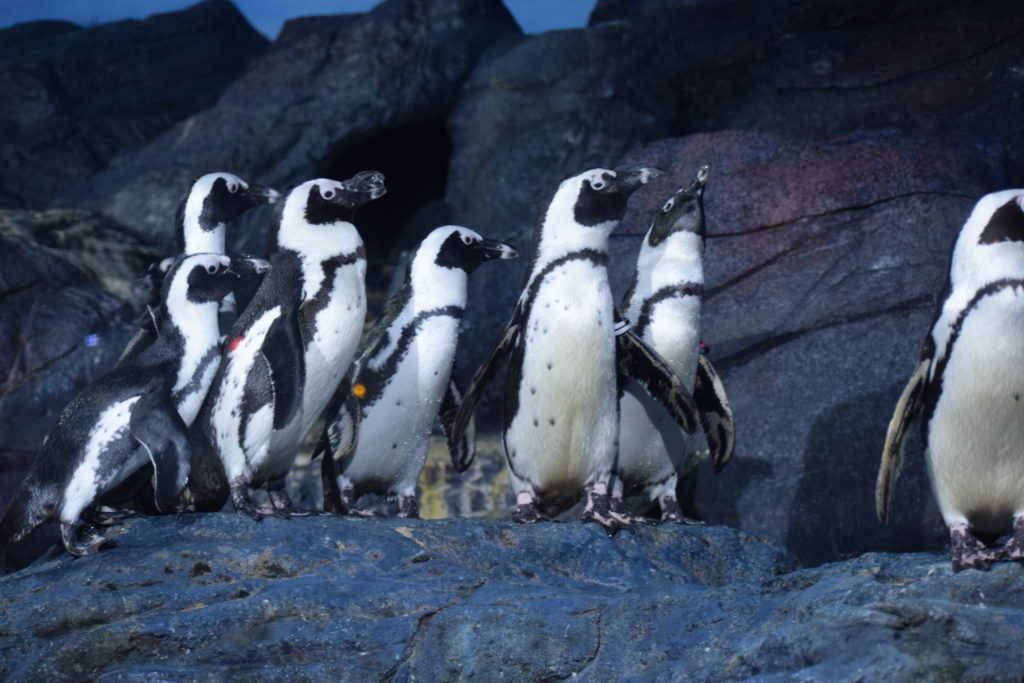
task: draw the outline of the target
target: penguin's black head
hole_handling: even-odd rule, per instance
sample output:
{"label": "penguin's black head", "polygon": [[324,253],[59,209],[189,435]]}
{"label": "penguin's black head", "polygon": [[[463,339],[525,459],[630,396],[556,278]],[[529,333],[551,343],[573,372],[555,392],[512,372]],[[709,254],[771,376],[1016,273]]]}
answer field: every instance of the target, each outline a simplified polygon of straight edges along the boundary
{"label": "penguin's black head", "polygon": [[705,235],[705,220],[703,202],[703,194],[710,171],[710,165],[705,164],[698,170],[692,183],[687,187],[679,189],[667,200],[654,220],[648,236],[648,244],[653,247],[658,245],[671,234],[684,231],[696,233],[703,239]]}
{"label": "penguin's black head", "polygon": [[351,220],[355,209],[370,201],[383,196],[386,192],[383,173],[374,171],[363,171],[342,182],[322,179],[310,183],[306,201],[305,216],[307,222],[314,225],[320,225]]}
{"label": "penguin's black head", "polygon": [[204,230],[212,230],[235,219],[251,208],[264,204],[271,204],[277,201],[280,195],[276,190],[255,185],[250,185],[235,175],[223,172],[202,175],[193,182],[182,206],[182,216],[178,224],[183,227],[186,214]]}
{"label": "penguin's black head", "polygon": [[634,191],[660,174],[660,170],[650,166],[637,166],[622,170],[593,169],[575,177],[579,180],[579,192],[573,208],[574,219],[578,224],[588,227],[593,227],[619,221],[625,213],[628,198]]}
{"label": "penguin's black head", "polygon": [[195,304],[219,302],[239,285],[243,279],[263,275],[269,268],[268,261],[247,257],[230,257],[219,254],[194,254],[182,258],[172,266],[165,279],[162,296],[165,307],[171,298],[182,297]]}
{"label": "penguin's black head", "polygon": [[518,256],[516,249],[510,245],[496,240],[483,238],[475,232],[466,228],[454,226],[435,229],[424,241],[424,246],[436,241],[440,241],[440,245],[436,247],[437,252],[435,262],[438,266],[446,268],[458,268],[470,273],[486,261],[493,259],[512,259]]}
{"label": "penguin's black head", "polygon": [[978,244],[996,244],[1004,242],[1024,242],[1024,208],[1022,204],[1024,196],[1019,196],[1011,199],[994,211],[991,217],[979,236]]}

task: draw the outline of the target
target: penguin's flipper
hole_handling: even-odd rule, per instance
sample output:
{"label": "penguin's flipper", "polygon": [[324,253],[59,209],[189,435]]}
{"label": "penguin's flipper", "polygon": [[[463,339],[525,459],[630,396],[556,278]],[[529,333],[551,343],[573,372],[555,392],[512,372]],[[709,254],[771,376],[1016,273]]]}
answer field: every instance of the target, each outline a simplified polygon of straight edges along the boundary
{"label": "penguin's flipper", "polygon": [[296,314],[286,311],[275,321],[263,343],[261,350],[270,368],[275,402],[273,427],[278,430],[291,422],[302,403],[302,392],[305,385],[305,370],[302,339]]}
{"label": "penguin's flipper", "polygon": [[656,400],[662,405],[673,419],[678,424],[688,433],[694,433],[699,423],[698,410],[690,393],[660,355],[641,340],[632,329],[624,329],[616,334],[616,361],[619,374],[632,379],[638,383]]}
{"label": "penguin's flipper", "polygon": [[161,391],[149,391],[143,395],[133,408],[130,423],[131,435],[147,453],[154,468],[154,485],[155,503],[159,512],[171,512],[178,503],[180,495],[187,483],[191,465],[191,449],[187,428],[168,393]]}
{"label": "penguin's flipper", "polygon": [[471,412],[464,430],[456,437],[454,430],[456,416],[463,402],[461,394],[454,380],[450,380],[442,401],[439,417],[446,439],[452,463],[457,469],[462,462],[471,463],[475,455],[475,420]]}
{"label": "penguin's flipper", "polygon": [[344,515],[345,511],[338,482],[339,468],[347,465],[354,453],[358,442],[358,431],[361,420],[362,412],[357,396],[348,390],[349,384],[344,382],[338,391],[337,397],[343,391],[347,398],[337,407],[327,414],[322,435],[313,456],[323,452],[321,472],[325,511]]}
{"label": "penguin's flipper", "polygon": [[146,318],[122,351],[117,363],[119,365],[133,358],[151,345],[159,337],[154,322],[148,318]]}
{"label": "penguin's flipper", "polygon": [[887,522],[895,494],[895,486],[902,466],[906,442],[911,426],[919,416],[922,406],[921,399],[927,384],[928,371],[931,364],[931,358],[924,358],[920,363],[900,396],[889,424],[876,484],[876,510],[878,518],[883,524]]}
{"label": "penguin's flipper", "polygon": [[[518,306],[501,339],[475,373],[457,410],[450,430],[446,434],[449,444],[462,442],[463,435],[468,431],[475,407],[484,389],[494,376],[507,357],[510,350],[514,345],[519,334],[521,326],[521,311]],[[458,471],[462,472],[469,468],[475,455],[475,449],[461,454],[469,459],[452,462]]]}
{"label": "penguin's flipper", "polygon": [[699,354],[693,396],[694,401],[700,414],[701,422],[708,444],[709,451],[712,457],[715,472],[721,471],[731,458],[735,447],[735,434],[733,416],[724,387],[719,376],[705,354]]}

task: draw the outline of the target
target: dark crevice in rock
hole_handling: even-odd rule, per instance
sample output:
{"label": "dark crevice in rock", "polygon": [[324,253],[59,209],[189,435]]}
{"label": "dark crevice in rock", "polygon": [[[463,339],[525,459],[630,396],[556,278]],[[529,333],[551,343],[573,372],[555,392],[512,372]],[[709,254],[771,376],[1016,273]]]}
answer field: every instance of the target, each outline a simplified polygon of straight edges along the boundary
{"label": "dark crevice in rock", "polygon": [[717,358],[715,363],[718,368],[730,368],[743,365],[761,356],[778,347],[789,343],[801,337],[828,329],[885,316],[923,309],[931,309],[934,305],[934,298],[930,295],[922,295],[893,305],[884,309],[867,311],[824,322],[777,335],[765,335],[738,350]]}
{"label": "dark crevice in rock", "polygon": [[731,232],[718,232],[708,235],[708,239],[739,237],[793,225],[804,221],[870,209],[895,201],[913,197],[927,196],[974,200],[976,197],[972,195],[948,192],[926,191],[913,191],[881,198],[870,202],[833,209],[821,212],[801,215],[775,223],[758,226],[743,230]]}

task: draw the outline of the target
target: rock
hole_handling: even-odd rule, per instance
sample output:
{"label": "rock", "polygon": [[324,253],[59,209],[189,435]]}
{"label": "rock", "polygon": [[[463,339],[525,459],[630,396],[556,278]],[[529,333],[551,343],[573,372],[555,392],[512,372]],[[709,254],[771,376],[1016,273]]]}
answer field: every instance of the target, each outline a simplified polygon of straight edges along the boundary
{"label": "rock", "polygon": [[472,520],[266,519],[259,525],[240,515],[212,514],[130,520],[117,538],[119,546],[79,560],[63,554],[0,579],[0,672],[7,678],[134,680],[145,678],[236,679],[482,680],[568,678],[579,674],[589,680],[653,679],[736,680],[755,676],[910,681],[930,677],[964,680],[1018,680],[1024,667],[1011,645],[1024,637],[1024,575],[1018,566],[1002,563],[989,572],[952,573],[945,554],[867,555],[856,560],[796,571],[790,555],[761,539],[722,527],[650,527],[608,539],[598,526],[575,523],[528,526]]}
{"label": "rock", "polygon": [[944,545],[920,453],[910,459],[899,485],[899,519],[884,528],[875,520],[873,488],[886,428],[898,397],[915,365],[948,269],[949,248],[976,200],[984,193],[1006,186],[1008,179],[1001,147],[984,139],[889,129],[857,131],[841,138],[819,140],[741,131],[694,135],[658,142],[630,153],[622,163],[653,163],[668,172],[635,194],[624,222],[612,239],[613,286],[620,294],[628,283],[639,242],[655,212],[676,187],[688,183],[702,162],[713,165],[705,199],[709,236],[705,256],[705,298],[702,334],[729,393],[737,426],[737,449],[733,462],[718,476],[704,476],[698,491],[699,504],[711,522],[738,526],[785,544],[807,565],[881,549],[931,549]]}
{"label": "rock", "polygon": [[135,329],[135,310],[100,284],[125,294],[134,282],[133,264],[145,263],[150,253],[142,239],[102,218],[82,212],[44,211],[0,211],[0,430],[0,510],[21,478],[36,450],[66,404],[86,385],[110,369]]}
{"label": "rock", "polygon": [[[193,176],[214,170],[229,170],[249,180],[283,189],[287,186],[317,176],[344,178],[361,169],[348,169],[346,155],[353,146],[380,133],[443,118],[459,94],[462,84],[482,53],[497,40],[519,33],[514,21],[499,0],[388,0],[363,15],[307,19],[288,25],[266,55],[228,89],[217,105],[184,121],[138,153],[121,159],[82,188],[73,188],[57,200],[63,204],[97,209],[166,243],[171,239],[168,216],[173,216],[182,189]],[[265,248],[265,224],[246,229],[230,248],[261,253]],[[367,164],[389,177],[390,201],[407,201],[390,180],[402,170]],[[400,157],[405,167],[415,162],[407,146]],[[371,241],[373,231],[366,228],[363,235]],[[391,237],[397,228],[387,226]]]}
{"label": "rock", "polygon": [[55,196],[67,192],[108,165],[116,155],[133,152],[182,119],[213,104],[228,85],[243,73],[251,60],[265,50],[268,41],[255,31],[229,1],[211,0],[181,11],[156,15],[142,21],[128,20],[85,28],[65,22],[35,22],[0,30],[0,127],[6,132],[0,144],[0,208],[42,208],[53,204]]}

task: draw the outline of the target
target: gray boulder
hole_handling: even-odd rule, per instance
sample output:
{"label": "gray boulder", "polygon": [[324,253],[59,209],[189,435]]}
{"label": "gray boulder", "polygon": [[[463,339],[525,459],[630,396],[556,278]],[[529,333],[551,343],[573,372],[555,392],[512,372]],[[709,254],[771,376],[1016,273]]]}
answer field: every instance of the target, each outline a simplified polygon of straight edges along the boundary
{"label": "gray boulder", "polygon": [[259,525],[240,515],[211,514],[132,520],[117,535],[118,547],[78,560],[62,554],[0,579],[0,674],[9,679],[342,680],[542,680],[581,677],[585,680],[720,680],[800,678],[806,680],[1019,680],[1024,666],[1012,645],[1024,637],[1024,582],[1019,567],[1003,564],[986,573],[952,573],[946,556],[873,554],[843,563],[795,571],[791,556],[761,539],[732,529],[667,526],[609,538],[595,525],[549,524],[525,527],[503,522],[338,519],[266,520]]}
{"label": "gray boulder", "polygon": [[0,30],[0,128],[5,132],[0,142],[0,208],[41,208],[52,205],[57,194],[63,194],[106,167],[116,155],[134,152],[185,117],[213,105],[226,87],[243,73],[252,59],[264,52],[269,41],[255,31],[229,1],[210,0],[181,11],[155,15],[143,21],[129,20],[89,27],[54,21],[34,22]]}
{"label": "gray boulder", "polygon": [[705,201],[709,237],[706,248],[703,335],[727,387],[737,423],[737,453],[732,463],[717,477],[706,473],[698,488],[698,503],[710,521],[761,533],[789,547],[807,565],[848,557],[872,550],[937,548],[945,541],[930,499],[922,458],[913,456],[899,486],[898,519],[885,528],[875,520],[873,486],[886,428],[899,394],[915,365],[947,272],[950,246],[978,197],[1007,184],[1002,147],[970,136],[940,136],[891,129],[858,131],[844,137],[818,141],[768,133],[722,132],[661,141],[630,153],[622,163],[651,162],[668,172],[637,193],[619,231],[613,235],[612,283],[622,293],[632,272],[639,243],[655,212],[676,187],[688,182],[702,162],[713,164]]}
{"label": "gray boulder", "polygon": [[[376,134],[443,118],[458,96],[464,80],[488,46],[519,31],[500,0],[388,0],[363,15],[305,19],[289,23],[267,54],[225,92],[215,107],[190,117],[136,154],[122,158],[82,187],[74,188],[55,200],[58,204],[94,208],[169,244],[172,217],[182,190],[195,175],[223,168],[252,181],[284,189],[289,185],[317,176],[344,178],[361,169],[350,168],[356,161],[386,174],[392,194],[376,203],[409,201],[392,183],[395,173],[371,154],[368,159],[346,157],[352,147]],[[242,251],[265,251],[265,225],[252,225],[231,246]],[[415,164],[420,144],[430,144],[430,139],[412,140],[394,158],[407,166]],[[382,228],[392,240],[399,230],[391,224]],[[443,127],[431,127],[428,134],[444,136]],[[372,243],[374,230],[366,229],[363,236]],[[413,184],[432,178],[414,177]],[[361,216],[373,215],[371,206]]]}

